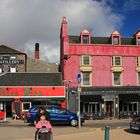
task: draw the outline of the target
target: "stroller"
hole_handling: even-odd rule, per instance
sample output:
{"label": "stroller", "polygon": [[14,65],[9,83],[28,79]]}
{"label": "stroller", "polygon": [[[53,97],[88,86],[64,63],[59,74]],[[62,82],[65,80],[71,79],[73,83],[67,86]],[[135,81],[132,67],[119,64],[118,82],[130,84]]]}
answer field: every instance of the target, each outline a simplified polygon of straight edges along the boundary
{"label": "stroller", "polygon": [[46,118],[43,118],[43,115],[41,119],[36,125],[37,131],[36,130],[35,140],[52,140],[53,138],[52,131],[51,130],[52,126],[51,125],[48,121],[44,120]]}

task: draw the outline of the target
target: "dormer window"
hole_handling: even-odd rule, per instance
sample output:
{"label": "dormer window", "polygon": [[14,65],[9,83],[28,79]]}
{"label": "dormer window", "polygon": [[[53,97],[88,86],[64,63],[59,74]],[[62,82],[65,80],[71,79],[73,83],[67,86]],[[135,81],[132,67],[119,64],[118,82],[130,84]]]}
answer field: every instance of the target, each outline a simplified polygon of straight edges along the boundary
{"label": "dormer window", "polygon": [[81,43],[84,44],[90,44],[90,36],[91,38],[90,32],[86,29],[82,31],[81,34]]}
{"label": "dormer window", "polygon": [[118,31],[114,31],[111,36],[112,40],[112,45],[120,45],[121,44],[120,35]]}
{"label": "dormer window", "polygon": [[84,35],[83,34],[82,39],[83,44],[89,44],[89,35]]}
{"label": "dormer window", "polygon": [[113,40],[113,44],[115,45],[119,45],[119,37],[115,37],[114,35]]}

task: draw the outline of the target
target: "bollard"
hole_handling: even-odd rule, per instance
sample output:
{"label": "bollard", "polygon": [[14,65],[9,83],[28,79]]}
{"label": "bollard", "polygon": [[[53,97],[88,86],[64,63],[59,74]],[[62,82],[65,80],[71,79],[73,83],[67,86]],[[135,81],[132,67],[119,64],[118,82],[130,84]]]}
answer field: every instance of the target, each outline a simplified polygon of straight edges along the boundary
{"label": "bollard", "polygon": [[109,140],[110,139],[109,136],[109,126],[106,126],[105,129],[105,140]]}

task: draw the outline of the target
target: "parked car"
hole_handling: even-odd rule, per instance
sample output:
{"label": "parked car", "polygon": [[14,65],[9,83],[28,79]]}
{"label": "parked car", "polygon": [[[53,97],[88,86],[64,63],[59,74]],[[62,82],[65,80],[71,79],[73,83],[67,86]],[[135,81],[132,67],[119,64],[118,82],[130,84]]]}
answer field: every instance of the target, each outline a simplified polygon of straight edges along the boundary
{"label": "parked car", "polygon": [[140,116],[138,117],[134,117],[130,123],[130,129],[135,131],[140,132]]}
{"label": "parked car", "polygon": [[[73,113],[68,110],[64,108],[62,108],[59,106],[49,105],[51,106],[43,106],[46,108],[46,112],[47,110],[50,114],[50,121],[52,125],[59,124],[75,126],[79,125],[78,124],[78,118],[77,114]],[[39,109],[40,106],[39,105],[35,105],[33,106],[29,109],[29,110],[27,118],[27,122],[34,124],[36,123],[36,113]],[[84,119],[81,115],[81,124],[85,123],[84,122]]]}

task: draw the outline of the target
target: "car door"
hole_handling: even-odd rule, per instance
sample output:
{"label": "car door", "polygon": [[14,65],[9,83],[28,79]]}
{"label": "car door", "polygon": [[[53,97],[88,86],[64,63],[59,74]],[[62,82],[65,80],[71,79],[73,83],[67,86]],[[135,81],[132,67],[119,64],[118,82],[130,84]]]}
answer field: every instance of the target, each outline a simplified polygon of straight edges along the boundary
{"label": "car door", "polygon": [[53,117],[54,121],[58,124],[68,124],[70,119],[70,115],[68,114],[66,109],[60,108],[55,108],[54,112],[53,113]]}

